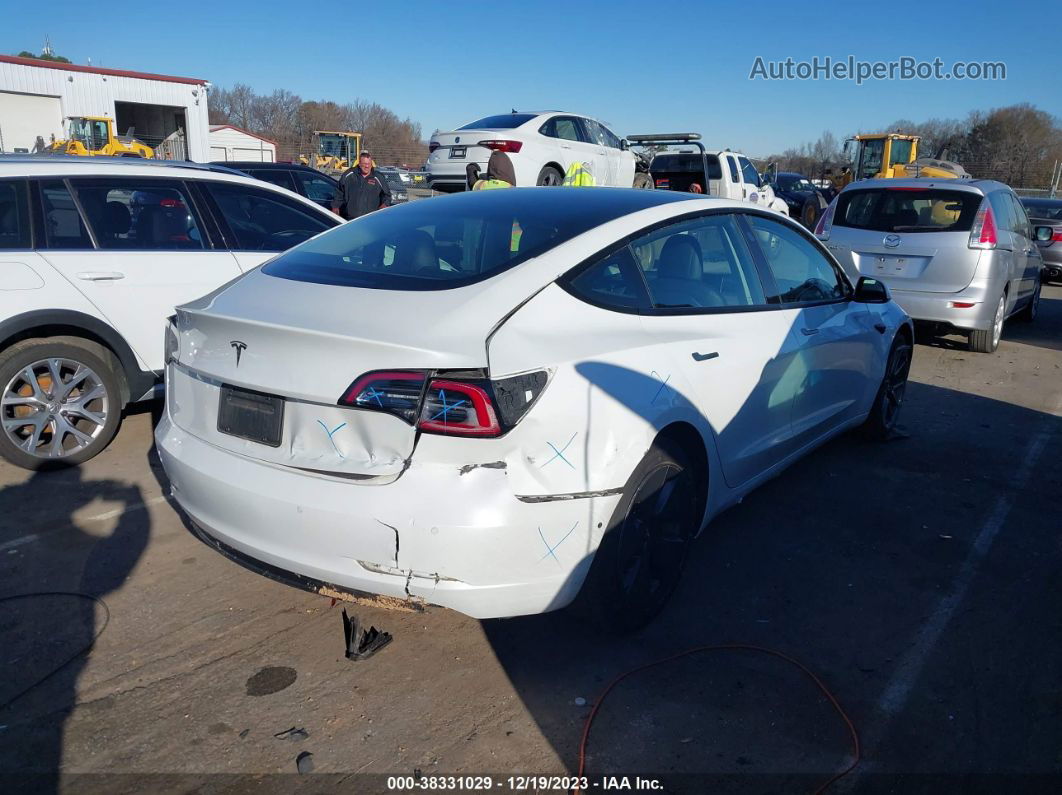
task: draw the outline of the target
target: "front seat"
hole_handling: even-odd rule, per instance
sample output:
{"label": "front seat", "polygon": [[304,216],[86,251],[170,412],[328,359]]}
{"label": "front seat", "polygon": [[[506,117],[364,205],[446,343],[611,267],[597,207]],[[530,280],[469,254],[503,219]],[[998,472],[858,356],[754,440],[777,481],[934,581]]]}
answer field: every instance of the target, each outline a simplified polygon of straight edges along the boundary
{"label": "front seat", "polygon": [[703,269],[701,249],[696,240],[688,235],[681,234],[670,237],[666,242],[657,260],[657,279],[650,284],[655,303],[676,306],[691,305],[697,307],[717,307],[725,304],[719,292],[710,288],[702,279]]}
{"label": "front seat", "polygon": [[415,230],[400,238],[396,244],[394,258],[389,270],[394,273],[435,276],[440,274],[439,263],[434,241],[430,234],[422,230]]}

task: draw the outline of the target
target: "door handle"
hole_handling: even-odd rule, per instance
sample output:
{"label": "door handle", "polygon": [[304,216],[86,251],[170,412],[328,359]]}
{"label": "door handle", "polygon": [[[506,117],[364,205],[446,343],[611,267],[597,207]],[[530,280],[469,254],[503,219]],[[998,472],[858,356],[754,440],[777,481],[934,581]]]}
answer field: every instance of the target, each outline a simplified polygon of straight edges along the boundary
{"label": "door handle", "polygon": [[77,273],[77,278],[88,281],[110,281],[119,280],[125,278],[125,274],[121,272],[114,272],[100,271],[94,272],[90,271],[88,272],[81,272]]}
{"label": "door handle", "polygon": [[693,359],[698,362],[704,361],[716,358],[719,356],[718,352],[711,352],[703,354],[695,351],[692,354]]}
{"label": "door handle", "polygon": [[562,144],[561,143],[560,148],[565,149],[571,149],[571,146],[566,144]]}
{"label": "door handle", "polygon": [[811,336],[819,333],[819,328],[802,328],[801,331],[806,336]]}

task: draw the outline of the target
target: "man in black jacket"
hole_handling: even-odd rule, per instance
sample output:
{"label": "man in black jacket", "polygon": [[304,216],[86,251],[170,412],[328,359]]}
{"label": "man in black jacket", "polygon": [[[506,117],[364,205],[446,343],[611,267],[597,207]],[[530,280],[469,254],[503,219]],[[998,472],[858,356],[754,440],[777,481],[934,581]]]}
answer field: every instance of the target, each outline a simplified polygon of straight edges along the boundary
{"label": "man in black jacket", "polygon": [[391,204],[391,192],[385,180],[379,176],[373,167],[371,155],[366,152],[361,152],[358,167],[350,169],[341,176],[339,187],[332,204],[332,210],[347,220],[351,220]]}

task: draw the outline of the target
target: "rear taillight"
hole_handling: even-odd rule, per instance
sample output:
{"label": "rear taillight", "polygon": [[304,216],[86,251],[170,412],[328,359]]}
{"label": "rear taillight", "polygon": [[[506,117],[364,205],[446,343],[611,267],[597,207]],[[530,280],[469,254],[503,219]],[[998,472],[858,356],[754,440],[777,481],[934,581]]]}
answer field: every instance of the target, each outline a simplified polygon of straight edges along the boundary
{"label": "rear taillight", "polygon": [[829,239],[832,228],[838,197],[835,197],[828,206],[819,219],[813,232],[817,238],[824,241]]}
{"label": "rear taillight", "polygon": [[436,141],[431,141],[429,144],[429,153],[434,152],[442,146]]}
{"label": "rear taillight", "polygon": [[993,212],[989,201],[986,197],[982,202],[974,219],[968,244],[970,248],[979,249],[994,249],[997,244],[997,230]]}
{"label": "rear taillight", "polygon": [[655,180],[655,187],[659,189],[670,189],[670,178],[659,178]]}
{"label": "rear taillight", "polygon": [[169,198],[165,198],[160,200],[159,205],[165,208],[184,208],[183,202],[177,199]]}
{"label": "rear taillight", "polygon": [[510,153],[517,153],[521,151],[523,142],[519,141],[497,139],[499,140],[484,140],[479,142],[478,145],[496,151]]}
{"label": "rear taillight", "polygon": [[374,371],[361,376],[349,387],[341,398],[338,404],[364,409],[384,412],[393,414],[412,424],[416,421],[427,374],[421,371]]}
{"label": "rear taillight", "polygon": [[482,385],[465,382],[442,379],[432,379],[426,391],[417,426],[422,431],[437,433],[468,436],[499,436],[502,432],[489,392]]}
{"label": "rear taillight", "polygon": [[441,377],[431,377],[428,371],[408,370],[371,371],[357,378],[338,401],[338,405],[393,414],[424,432],[475,437],[497,437],[514,426],[525,414],[542,393],[548,381],[548,373],[543,370],[491,381],[485,378]]}
{"label": "rear taillight", "polygon": [[1051,240],[1054,242],[1062,242],[1062,228],[1058,229],[1055,229],[1052,236]]}

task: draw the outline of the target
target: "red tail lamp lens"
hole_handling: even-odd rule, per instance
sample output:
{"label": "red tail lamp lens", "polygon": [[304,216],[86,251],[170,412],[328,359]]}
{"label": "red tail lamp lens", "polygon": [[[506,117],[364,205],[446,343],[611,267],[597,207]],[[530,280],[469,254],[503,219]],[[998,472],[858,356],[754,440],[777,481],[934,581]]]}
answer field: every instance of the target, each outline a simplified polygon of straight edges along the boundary
{"label": "red tail lamp lens", "polygon": [[416,371],[374,371],[359,377],[346,391],[339,401],[340,405],[346,405],[359,408],[386,412],[394,414],[412,424],[416,421],[421,394],[425,379],[425,373]]}
{"label": "red tail lamp lens", "polygon": [[437,379],[430,382],[426,392],[418,426],[421,431],[445,434],[483,437],[500,435],[502,431],[489,393],[483,387],[471,383]]}
{"label": "red tail lamp lens", "polygon": [[485,140],[479,142],[479,145],[495,151],[510,153],[519,153],[522,148],[522,142],[510,140]]}

